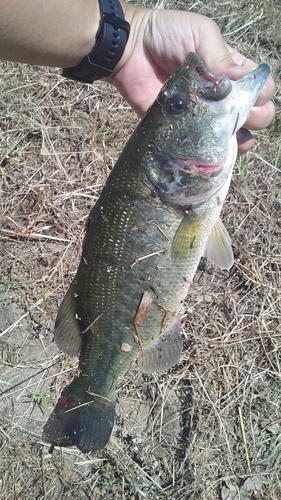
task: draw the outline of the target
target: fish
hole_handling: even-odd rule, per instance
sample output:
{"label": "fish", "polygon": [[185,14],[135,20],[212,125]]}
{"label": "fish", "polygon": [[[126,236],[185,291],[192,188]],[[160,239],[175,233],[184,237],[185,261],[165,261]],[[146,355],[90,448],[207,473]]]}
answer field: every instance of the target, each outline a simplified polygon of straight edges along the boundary
{"label": "fish", "polygon": [[50,452],[56,447],[75,446],[83,452],[97,452],[106,446],[113,431],[117,390],[132,364],[136,363],[143,373],[153,373],[171,368],[179,362],[183,347],[181,317],[184,310],[184,302],[202,256],[223,269],[229,270],[234,262],[230,237],[219,216],[227,194],[237,154],[237,132],[245,122],[270,72],[265,62],[235,82],[223,75],[214,75],[204,64],[197,54],[190,53],[181,67],[167,80],[156,99],[129,139],[88,218],[80,263],[76,274],[61,304],[55,324],[55,340],[59,348],[70,356],[79,356],[78,374],[63,391],[43,430],[43,439],[51,445]]}

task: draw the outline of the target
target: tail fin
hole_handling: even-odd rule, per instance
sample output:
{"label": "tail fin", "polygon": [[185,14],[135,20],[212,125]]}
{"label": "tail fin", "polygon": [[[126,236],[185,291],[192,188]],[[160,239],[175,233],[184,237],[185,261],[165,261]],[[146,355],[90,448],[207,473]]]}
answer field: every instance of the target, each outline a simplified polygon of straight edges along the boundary
{"label": "tail fin", "polygon": [[57,446],[76,446],[83,452],[96,452],[105,447],[109,440],[112,432],[115,413],[114,409],[115,405],[115,400],[110,402],[104,397],[86,394],[86,400],[82,401],[74,397],[73,384],[75,387],[76,378],[69,386],[64,389],[58,402],[55,408],[44,427],[43,432],[43,439],[47,442],[51,443],[52,447]]}

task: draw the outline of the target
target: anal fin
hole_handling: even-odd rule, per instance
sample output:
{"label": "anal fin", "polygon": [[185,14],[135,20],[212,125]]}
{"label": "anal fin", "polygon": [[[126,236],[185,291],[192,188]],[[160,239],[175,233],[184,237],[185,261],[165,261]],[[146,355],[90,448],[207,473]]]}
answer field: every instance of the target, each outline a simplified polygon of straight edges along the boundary
{"label": "anal fin", "polygon": [[55,325],[55,339],[56,343],[61,350],[70,356],[75,356],[79,354],[81,348],[82,342],[81,328],[80,323],[77,317],[77,304],[75,292],[75,285],[71,284],[61,304],[57,317]]}
{"label": "anal fin", "polygon": [[138,368],[144,373],[153,373],[166,370],[178,363],[181,355],[183,344],[178,318],[175,318],[166,330],[164,335],[159,338],[156,344],[152,347],[144,350],[138,359]]}

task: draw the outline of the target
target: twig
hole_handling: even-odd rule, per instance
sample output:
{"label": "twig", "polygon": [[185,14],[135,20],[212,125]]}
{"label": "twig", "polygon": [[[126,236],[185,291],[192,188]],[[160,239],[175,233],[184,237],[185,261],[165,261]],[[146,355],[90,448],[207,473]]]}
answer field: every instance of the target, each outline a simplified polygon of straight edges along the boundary
{"label": "twig", "polygon": [[241,430],[243,438],[244,445],[246,457],[246,459],[250,475],[252,475],[251,465],[248,452],[248,449],[246,436],[244,426],[242,412],[241,407],[239,404],[238,408],[240,423]]}
{"label": "twig", "polygon": [[88,332],[98,321],[103,315],[103,313],[100,313],[88,326],[88,327],[81,332],[81,336],[82,335]]}
{"label": "twig", "polygon": [[145,259],[152,257],[165,252],[166,250],[166,248],[165,248],[158,250],[149,254],[147,254],[143,256],[136,258],[130,266],[132,268],[138,263]]}
{"label": "twig", "polygon": [[[37,307],[42,303],[43,303],[43,298],[41,298],[29,308],[29,310],[25,313],[17,320],[11,325],[3,331],[0,333],[0,337],[5,335],[6,334],[11,332],[25,317],[29,315],[31,311]],[[56,288],[56,289],[51,292],[47,292],[45,295],[44,299],[54,294],[54,293],[59,287]]]}
{"label": "twig", "polygon": [[169,237],[168,237],[165,233],[160,227],[160,226],[155,223],[154,224],[155,226],[160,233],[164,238],[166,241],[170,241]]}
{"label": "twig", "polygon": [[[44,234],[32,233],[27,234],[20,232],[15,232],[11,230],[8,230],[0,228],[0,233],[8,235],[11,238],[15,239],[42,240],[46,239],[56,241],[71,243],[71,240],[66,239],[53,236],[45,235]],[[6,235],[5,237],[4,235],[3,239],[7,239]]]}

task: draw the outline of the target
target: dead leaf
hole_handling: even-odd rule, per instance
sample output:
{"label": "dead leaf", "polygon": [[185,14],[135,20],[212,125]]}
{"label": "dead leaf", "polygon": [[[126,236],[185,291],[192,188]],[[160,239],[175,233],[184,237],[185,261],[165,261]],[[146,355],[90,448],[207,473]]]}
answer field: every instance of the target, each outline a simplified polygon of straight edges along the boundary
{"label": "dead leaf", "polygon": [[237,498],[237,494],[236,496],[237,491],[236,487],[232,484],[231,483],[227,483],[227,485],[222,487],[221,494],[221,500],[236,500]]}
{"label": "dead leaf", "polygon": [[142,296],[137,312],[134,319],[134,324],[138,326],[142,326],[145,320],[152,302],[151,292],[145,291]]}
{"label": "dead leaf", "polygon": [[257,491],[261,491],[262,487],[262,483],[260,477],[256,475],[248,478],[246,480],[240,489],[240,492],[241,496],[246,495],[250,492]]}

